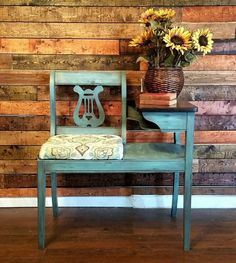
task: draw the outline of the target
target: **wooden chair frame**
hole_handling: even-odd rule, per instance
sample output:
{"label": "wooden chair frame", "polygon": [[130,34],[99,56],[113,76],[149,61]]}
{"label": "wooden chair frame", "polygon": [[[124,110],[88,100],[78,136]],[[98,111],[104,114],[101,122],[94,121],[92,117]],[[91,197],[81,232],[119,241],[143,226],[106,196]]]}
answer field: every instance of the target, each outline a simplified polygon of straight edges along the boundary
{"label": "wooden chair frame", "polygon": [[[38,244],[40,249],[45,248],[45,206],[46,176],[51,175],[51,188],[53,211],[53,216],[58,216],[57,187],[57,181],[56,179],[57,173],[118,173],[137,173],[160,172],[173,172],[175,177],[173,190],[171,216],[176,217],[178,196],[179,180],[179,172],[185,171],[186,167],[185,165],[186,161],[184,156],[185,148],[179,144],[180,140],[179,133],[175,134],[175,144],[162,144],[160,152],[156,151],[159,144],[154,144],[126,143],[126,123],[127,107],[126,76],[125,72],[121,72],[117,71],[113,72],[83,71],[75,72],[57,71],[50,74],[50,94],[51,136],[59,134],[83,134],[88,133],[92,134],[97,133],[117,134],[121,136],[124,144],[124,158],[121,160],[66,160],[38,159]],[[92,85],[121,86],[121,102],[122,106],[121,129],[115,129],[91,128],[65,127],[57,126],[56,121],[56,89],[57,85]],[[185,250],[189,250],[189,238],[190,224],[185,231],[186,239],[184,245]],[[190,212],[188,210],[186,218],[190,216]]]}

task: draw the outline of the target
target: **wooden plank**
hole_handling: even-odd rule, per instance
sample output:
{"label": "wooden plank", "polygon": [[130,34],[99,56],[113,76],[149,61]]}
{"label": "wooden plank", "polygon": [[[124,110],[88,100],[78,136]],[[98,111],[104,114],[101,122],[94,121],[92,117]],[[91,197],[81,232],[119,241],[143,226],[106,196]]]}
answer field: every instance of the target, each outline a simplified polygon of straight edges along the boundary
{"label": "wooden plank", "polygon": [[45,142],[46,142],[50,135],[51,134],[47,131],[0,131],[0,145],[41,145]]}
{"label": "wooden plank", "polygon": [[[172,187],[164,187],[118,187],[108,188],[104,187],[104,188],[100,187],[96,188],[58,188],[58,195],[61,196],[73,196],[71,197],[78,196],[128,196],[136,194],[149,195],[147,194],[154,195],[168,195],[172,194]],[[192,195],[223,195],[221,194],[230,195],[236,195],[236,187],[223,187],[215,186],[217,187],[211,186],[206,187],[200,186],[201,187],[193,186],[192,191]],[[0,189],[0,197],[37,197],[37,188],[10,188],[8,189]],[[47,188],[46,193],[47,197],[51,195],[51,189]],[[180,194],[183,194],[183,187],[180,187]]]}
{"label": "wooden plank", "polygon": [[[173,182],[173,174],[169,174],[167,173],[163,174],[155,173],[150,174],[84,174],[62,174],[57,175],[57,183],[58,187],[78,187],[82,188],[87,187],[116,187],[127,186],[125,187],[134,186],[145,187],[156,186],[172,186]],[[236,173],[193,173],[193,186],[236,186]],[[0,175],[0,187],[1,185],[1,180],[5,188],[20,188],[24,187],[31,188],[37,188],[37,174],[23,174],[8,174]],[[180,185],[183,185],[183,173],[180,176]],[[50,179],[51,178],[47,177],[47,186],[50,187]]]}
{"label": "wooden plank", "polygon": [[0,173],[0,189],[3,189],[4,187],[4,175],[1,175]]}
{"label": "wooden plank", "polygon": [[3,131],[49,131],[50,127],[50,119],[49,115],[47,116],[39,116],[35,115],[37,116],[0,116],[0,130]]}
{"label": "wooden plank", "polygon": [[236,144],[202,144],[198,145],[194,145],[194,158],[198,159],[236,159]]}
{"label": "wooden plank", "polygon": [[[0,114],[6,114],[11,115],[9,114],[16,115],[50,115],[50,111],[49,102],[47,101],[23,101],[25,102],[19,101],[2,101],[0,104]],[[69,113],[69,102],[63,101],[61,101],[57,106],[57,114],[60,115],[68,115]]]}
{"label": "wooden plank", "polygon": [[54,69],[61,70],[138,70],[138,65],[136,62],[136,57],[132,56],[110,56],[88,55],[13,55],[13,69],[21,70],[25,69],[26,70],[56,70]]}
{"label": "wooden plank", "polygon": [[[208,85],[221,85],[236,86],[236,76],[235,71],[185,71],[184,73],[185,81],[185,85],[197,86]],[[49,85],[49,71],[35,70],[13,70],[15,71],[9,70],[0,70],[0,85]],[[136,86],[134,87],[140,86],[140,80],[144,77],[145,71],[131,71],[127,70],[127,82],[128,86]]]}
{"label": "wooden plank", "polygon": [[199,56],[197,60],[193,62],[190,66],[185,68],[186,72],[188,70],[192,71],[195,70],[210,70],[215,71],[219,70],[220,71],[224,71],[236,69],[236,55],[208,55],[206,56]]}
{"label": "wooden plank", "polygon": [[[0,114],[6,114],[11,115],[9,114],[20,115],[50,115],[50,110],[49,101],[23,101],[25,102],[19,101],[2,101],[0,104]],[[68,101],[60,101],[58,102],[57,103],[57,115],[69,115],[73,114],[76,103],[75,101],[70,102]],[[105,114],[110,115],[119,115],[121,111],[121,106],[119,101],[105,101],[103,104]]]}
{"label": "wooden plank", "polygon": [[211,54],[236,54],[236,39],[229,39],[227,40],[214,40],[213,50],[212,50]]}
{"label": "wooden plank", "polygon": [[204,5],[202,6],[227,5],[236,5],[235,0],[214,0],[210,1],[200,0],[175,0],[170,2],[169,0],[144,0],[146,1],[138,0],[134,0],[126,2],[127,1],[119,0],[108,1],[106,0],[100,0],[96,2],[92,0],[85,0],[81,1],[75,0],[66,0],[68,1],[60,0],[52,0],[48,1],[42,0],[1,0],[0,5],[4,6],[5,5],[10,6],[8,5],[31,6],[106,6],[143,6],[147,7],[164,6],[199,6]]}
{"label": "wooden plank", "polygon": [[[184,77],[185,85],[197,86],[206,85],[236,85],[236,76],[235,71],[185,71],[184,69]],[[128,85],[133,86],[139,86],[141,82],[141,78],[144,78],[145,72],[146,71],[127,71],[127,81]]]}
{"label": "wooden plank", "polygon": [[1,146],[0,144],[0,152],[1,160],[33,160],[37,159],[40,148],[40,146],[17,146],[19,145],[13,146],[15,145],[7,146]]}
{"label": "wooden plank", "polygon": [[[139,20],[140,14],[144,12],[147,8],[138,6],[134,7],[113,7],[115,6],[107,7],[69,7],[57,7],[53,6],[49,7],[39,6],[35,7],[31,6],[4,6],[0,7],[1,21],[16,22],[80,22],[85,23],[87,22],[100,23],[104,22],[117,23],[123,22],[122,23],[136,22]],[[181,9],[175,8],[176,14],[175,19],[180,22]]]}
{"label": "wooden plank", "polygon": [[37,87],[33,86],[17,86],[1,85],[0,88],[0,100],[36,100],[37,98]]}
{"label": "wooden plank", "polygon": [[[213,48],[210,54],[213,55],[235,55],[236,53],[236,39],[214,39],[214,43]],[[142,52],[141,48],[135,47],[130,47],[129,44],[130,39],[121,39],[120,42],[120,53],[121,55],[136,54],[141,54]]]}
{"label": "wooden plank", "polygon": [[235,159],[200,159],[199,162],[199,172],[212,172],[223,173],[221,172],[230,173],[235,173],[236,171],[236,164]]}
{"label": "wooden plank", "polygon": [[37,71],[24,71],[26,70],[19,71],[15,71],[3,70],[1,71],[0,72],[0,85],[42,85],[49,84],[49,72]]}
{"label": "wooden plank", "polygon": [[[78,94],[73,91],[74,86],[58,86],[56,92],[57,92],[56,97],[57,95],[57,100],[77,100],[78,102]],[[120,101],[121,98],[120,93],[120,89],[112,89],[108,87],[104,87],[104,91],[99,95],[100,100],[103,101],[109,100],[110,101]],[[49,86],[47,85],[43,86],[38,86],[38,90],[37,95],[38,100],[49,100]],[[133,93],[135,92],[134,90]]]}
{"label": "wooden plank", "polygon": [[211,116],[203,115],[197,115],[195,121],[195,130],[203,130],[207,131],[214,130],[236,130],[236,115],[231,115],[227,116],[223,115],[222,116],[216,115],[209,115]]}
{"label": "wooden plank", "polygon": [[197,106],[198,108],[198,112],[195,114],[200,115],[232,115],[236,114],[236,101],[192,101],[191,103]]}
{"label": "wooden plank", "polygon": [[21,173],[28,174],[32,174],[36,175],[37,168],[37,164],[35,160],[26,160],[28,161],[22,160],[0,160],[0,174],[5,174],[3,175],[10,174],[23,174]]}
{"label": "wooden plank", "polygon": [[12,69],[12,58],[11,54],[0,54],[0,68],[3,69]]}
{"label": "wooden plank", "polygon": [[[49,131],[50,129],[50,116],[44,116],[40,115],[32,116],[24,116],[17,115],[13,116],[0,116],[0,131]],[[109,126],[116,127],[120,126],[120,116],[116,116],[112,115],[114,116],[106,116],[104,123],[105,126]],[[63,126],[69,126],[74,125],[73,117],[71,116],[61,115],[63,116],[58,116],[58,125]]]}
{"label": "wooden plank", "polygon": [[[197,144],[210,144],[219,143],[223,144],[228,143],[235,144],[236,142],[236,131],[195,131],[194,139],[194,143]],[[129,130],[127,133],[127,138],[128,142],[166,142],[170,143],[173,142],[173,134],[171,133],[167,133],[144,131],[135,131]],[[181,139],[182,143],[184,142],[185,138],[184,139],[184,134],[181,134]]]}
{"label": "wooden plank", "polygon": [[233,22],[235,21],[236,13],[236,6],[216,6],[206,7],[208,8],[201,6],[195,7],[197,6],[193,7],[183,7],[182,12],[182,21],[187,22]]}
{"label": "wooden plank", "polygon": [[[138,23],[132,23],[128,24],[124,23],[116,23],[112,24],[108,23],[100,23],[98,28],[97,23],[86,23],[86,27],[84,23],[50,23],[8,22],[0,22],[0,37],[15,38],[21,37],[22,38],[71,38],[73,39],[78,38],[82,38],[86,39],[93,38],[99,39],[103,38],[114,39],[121,38],[126,39],[130,39],[142,32],[142,29]],[[214,34],[215,39],[235,39],[235,28],[236,24],[235,22],[229,23],[225,23],[205,23],[201,27],[206,27],[210,29]],[[192,30],[199,29],[199,23],[176,23]]]}
{"label": "wooden plank", "polygon": [[235,144],[236,142],[236,131],[195,131],[194,142],[197,144],[209,144],[220,143],[224,144],[226,143]]}
{"label": "wooden plank", "polygon": [[[15,38],[57,38],[69,38],[74,39],[78,38],[91,39],[89,38],[102,39],[107,38],[111,39],[126,38],[130,38],[134,37],[134,33],[139,34],[142,30],[139,24],[135,23],[131,24],[121,23],[100,23],[98,28],[97,23],[63,23],[41,23],[8,22],[0,22],[0,37]],[[231,28],[230,26],[225,34],[227,38],[231,38]]]}
{"label": "wooden plank", "polygon": [[217,86],[219,85],[201,85],[197,86],[185,85],[180,94],[178,98],[178,99],[190,101],[215,101],[236,100],[236,85],[229,86],[225,85]]}
{"label": "wooden plank", "polygon": [[0,53],[23,54],[85,54],[108,55],[119,55],[119,40],[106,40],[92,39],[88,40],[84,39],[19,39],[5,38],[0,40]]}
{"label": "wooden plank", "polygon": [[132,2],[125,2],[122,0],[115,0],[111,2],[109,2],[106,0],[100,0],[96,2],[92,0],[85,0],[81,1],[75,0],[69,0],[65,1],[61,0],[53,0],[45,2],[45,0],[36,0],[38,1],[32,0],[1,0],[0,5],[10,5],[29,6],[27,5],[34,6],[97,6],[95,7],[102,6],[148,6],[163,5],[163,0],[148,0],[144,1],[136,0],[132,0]]}
{"label": "wooden plank", "polygon": [[236,24],[235,22],[227,23],[222,22],[210,23],[201,23],[203,24],[195,23],[190,23],[182,22],[181,25],[191,30],[195,30],[201,27],[202,28],[209,28],[213,33],[214,40],[215,39],[234,39],[235,37],[235,28]]}

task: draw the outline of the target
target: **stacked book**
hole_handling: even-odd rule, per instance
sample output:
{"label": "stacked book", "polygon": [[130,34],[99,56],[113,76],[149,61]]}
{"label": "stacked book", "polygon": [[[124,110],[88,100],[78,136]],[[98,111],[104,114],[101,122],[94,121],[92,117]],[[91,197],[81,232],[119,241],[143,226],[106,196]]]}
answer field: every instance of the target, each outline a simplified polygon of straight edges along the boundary
{"label": "stacked book", "polygon": [[138,98],[137,101],[137,107],[140,108],[154,108],[160,106],[172,106],[176,104],[177,102],[177,94],[175,93],[141,93]]}

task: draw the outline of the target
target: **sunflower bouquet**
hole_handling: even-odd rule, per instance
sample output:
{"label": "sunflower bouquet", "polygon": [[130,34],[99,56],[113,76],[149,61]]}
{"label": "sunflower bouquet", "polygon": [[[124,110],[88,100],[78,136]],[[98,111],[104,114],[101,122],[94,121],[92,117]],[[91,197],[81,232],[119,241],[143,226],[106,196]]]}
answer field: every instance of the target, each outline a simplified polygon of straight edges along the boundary
{"label": "sunflower bouquet", "polygon": [[213,45],[212,34],[209,29],[199,29],[191,32],[182,26],[172,26],[172,20],[175,15],[175,11],[172,9],[161,9],[155,10],[151,8],[142,13],[139,21],[144,28],[144,32],[140,35],[134,38],[129,42],[129,46],[139,47],[144,51],[144,55],[139,57],[137,61],[139,62],[143,61],[148,63],[149,68],[170,67],[184,67],[188,66],[196,59],[198,54],[204,55],[211,52]]}

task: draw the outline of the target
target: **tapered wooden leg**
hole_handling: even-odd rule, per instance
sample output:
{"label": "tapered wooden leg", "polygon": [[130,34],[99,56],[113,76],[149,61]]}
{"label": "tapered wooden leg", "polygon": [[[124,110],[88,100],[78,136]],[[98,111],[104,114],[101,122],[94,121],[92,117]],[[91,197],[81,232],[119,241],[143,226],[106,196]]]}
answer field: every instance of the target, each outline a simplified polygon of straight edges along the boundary
{"label": "tapered wooden leg", "polygon": [[177,211],[178,200],[179,186],[179,172],[175,172],[174,174],[173,187],[172,200],[171,217],[176,217]]}
{"label": "tapered wooden leg", "polygon": [[45,246],[45,201],[46,183],[46,175],[44,170],[44,166],[42,161],[38,161],[38,245],[40,249],[43,249]]}
{"label": "tapered wooden leg", "polygon": [[190,248],[190,241],[191,219],[191,203],[192,181],[192,169],[193,149],[194,127],[194,113],[188,113],[187,122],[186,143],[186,161],[185,165],[184,182],[184,223],[184,250],[189,252]]}
{"label": "tapered wooden leg", "polygon": [[51,188],[52,202],[53,212],[53,216],[56,217],[58,216],[58,209],[57,192],[57,177],[56,173],[51,173]]}

